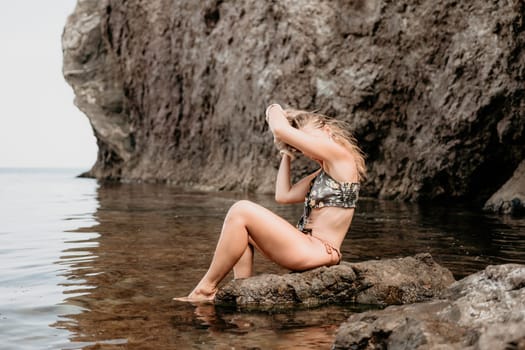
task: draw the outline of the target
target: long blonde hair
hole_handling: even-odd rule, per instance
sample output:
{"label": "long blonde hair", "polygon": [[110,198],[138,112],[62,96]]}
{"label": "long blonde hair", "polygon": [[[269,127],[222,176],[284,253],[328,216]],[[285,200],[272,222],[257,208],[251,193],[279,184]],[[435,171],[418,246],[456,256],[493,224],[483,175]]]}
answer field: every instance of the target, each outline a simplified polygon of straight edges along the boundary
{"label": "long blonde hair", "polygon": [[[363,180],[366,176],[365,155],[359,147],[355,138],[351,133],[349,125],[344,121],[329,117],[322,114],[302,110],[290,109],[286,109],[285,112],[286,116],[292,127],[299,129],[307,125],[312,125],[318,128],[322,128],[326,126],[330,129],[331,136],[334,141],[340,144],[350,151],[355,160],[359,180]],[[294,151],[293,147],[283,144],[279,147],[284,147],[290,150]]]}

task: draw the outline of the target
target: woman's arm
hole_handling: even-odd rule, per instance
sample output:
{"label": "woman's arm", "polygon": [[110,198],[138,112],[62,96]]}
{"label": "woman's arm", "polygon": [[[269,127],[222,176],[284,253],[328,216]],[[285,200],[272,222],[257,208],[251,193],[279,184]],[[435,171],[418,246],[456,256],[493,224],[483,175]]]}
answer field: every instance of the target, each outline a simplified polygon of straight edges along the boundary
{"label": "woman's arm", "polygon": [[303,201],[310,186],[310,183],[317,174],[319,170],[305,177],[292,186],[290,179],[290,163],[291,159],[289,155],[283,154],[279,168],[276,181],[275,196],[275,201],[282,204],[299,203]]}
{"label": "woman's arm", "polygon": [[274,104],[267,107],[267,120],[274,137],[289,145],[294,147],[313,159],[324,160],[334,162],[346,156],[346,151],[343,146],[326,138],[315,137],[291,126],[286,118],[285,113],[279,105]]}

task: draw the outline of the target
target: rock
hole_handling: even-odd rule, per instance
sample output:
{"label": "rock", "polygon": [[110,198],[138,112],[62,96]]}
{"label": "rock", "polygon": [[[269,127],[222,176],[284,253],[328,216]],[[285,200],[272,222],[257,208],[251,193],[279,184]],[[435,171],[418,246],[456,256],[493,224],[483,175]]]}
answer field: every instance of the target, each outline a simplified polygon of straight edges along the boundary
{"label": "rock", "polygon": [[[264,109],[270,102],[322,112],[348,121],[368,156],[369,177],[363,188],[364,194],[393,199],[472,199],[482,204],[508,180],[525,155],[525,104],[523,82],[525,71],[525,5],[524,1],[448,0],[353,1],[333,0],[321,2],[314,0],[279,2],[248,0],[233,2],[215,0],[199,1],[80,0],[64,31],[64,75],[75,91],[77,105],[88,115],[98,140],[99,156],[90,174],[102,179],[111,178],[127,181],[162,181],[199,189],[228,189],[272,192],[277,162],[271,136],[264,121]],[[295,162],[299,176],[310,170],[313,165],[304,161]]]}
{"label": "rock", "polygon": [[512,214],[516,215],[525,213],[525,161],[524,159],[515,171],[513,175],[496,193],[492,195],[486,203],[484,209],[490,211],[506,214]]}
{"label": "rock", "polygon": [[228,304],[247,309],[272,309],[287,308],[291,306],[314,306],[332,303],[362,303],[380,305],[405,304],[428,300],[435,296],[452,283],[454,279],[450,271],[437,264],[429,254],[419,254],[413,257],[352,263],[343,262],[339,265],[328,267],[323,267],[300,273],[292,273],[284,275],[265,274],[245,279],[233,280],[220,289],[215,298],[215,304]]}
{"label": "rock", "polygon": [[506,265],[489,266],[485,270],[469,276],[451,285],[435,300],[418,304],[388,307],[379,311],[369,311],[351,316],[338,330],[333,349],[485,349],[489,350],[506,349],[525,349],[525,265],[510,264]]}
{"label": "rock", "polygon": [[98,157],[96,163],[90,172],[91,176],[108,179],[118,179],[122,177],[120,167],[125,163],[131,161],[134,144],[125,94],[121,71],[116,61],[116,57],[108,44],[107,32],[103,31],[105,18],[100,11],[100,2],[88,0],[78,0],[74,13],[68,17],[62,38],[62,45],[64,54],[63,69],[64,76],[73,88],[75,95],[75,104],[88,116],[96,137],[98,146]]}

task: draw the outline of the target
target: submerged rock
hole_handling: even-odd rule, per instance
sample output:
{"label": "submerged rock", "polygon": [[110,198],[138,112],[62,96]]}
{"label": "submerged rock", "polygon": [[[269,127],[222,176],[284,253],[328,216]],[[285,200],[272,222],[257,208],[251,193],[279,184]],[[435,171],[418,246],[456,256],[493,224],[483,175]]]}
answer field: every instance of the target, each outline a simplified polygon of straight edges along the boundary
{"label": "submerged rock", "polygon": [[437,264],[429,254],[419,254],[411,257],[352,263],[343,262],[339,265],[328,267],[323,267],[300,273],[292,273],[284,275],[265,274],[245,279],[233,280],[220,289],[215,298],[216,304],[232,304],[241,308],[258,309],[267,309],[284,308],[297,305],[306,306],[314,306],[332,303],[348,303],[353,302],[380,305],[402,304],[418,302],[431,299],[455,281],[449,270]]}
{"label": "submerged rock", "polygon": [[[282,1],[200,1],[78,0],[76,9],[66,24],[63,37],[64,76],[75,92],[77,106],[88,115],[98,141],[99,151],[97,162],[90,172],[92,176],[130,181],[164,181],[194,188],[272,191],[277,162],[271,136],[264,121],[264,108],[272,101],[299,108],[312,109],[347,120],[368,156],[369,178],[362,188],[367,194],[383,198],[422,199],[467,197],[483,203],[508,180],[525,155],[525,102],[523,84],[525,65],[525,3],[521,1],[452,0]],[[300,174],[309,171],[307,164],[299,161]]]}
{"label": "submerged rock", "polygon": [[392,306],[380,311],[369,311],[351,316],[338,330],[333,349],[444,349],[484,349],[488,350],[509,349],[525,349],[525,265],[509,264],[507,265],[489,266],[485,270],[469,276],[453,284],[440,295],[439,299],[418,304],[398,306]]}

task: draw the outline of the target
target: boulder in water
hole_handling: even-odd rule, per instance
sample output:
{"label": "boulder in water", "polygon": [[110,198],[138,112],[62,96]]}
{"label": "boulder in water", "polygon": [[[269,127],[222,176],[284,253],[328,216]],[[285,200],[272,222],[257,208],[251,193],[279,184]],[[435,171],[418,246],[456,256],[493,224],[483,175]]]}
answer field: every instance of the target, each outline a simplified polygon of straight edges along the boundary
{"label": "boulder in water", "polygon": [[300,273],[292,273],[284,275],[265,274],[249,278],[233,280],[220,289],[215,298],[216,304],[231,304],[241,308],[256,309],[269,309],[284,308],[292,306],[314,306],[332,303],[360,303],[380,305],[407,304],[431,299],[455,281],[449,270],[437,264],[429,254],[419,254],[414,256],[396,259],[375,260],[356,263],[350,263],[344,262],[339,265],[328,267],[322,267]]}
{"label": "boulder in water", "polygon": [[333,349],[438,349],[485,349],[489,350],[508,349],[525,349],[525,265],[509,264],[508,265],[490,266],[483,271],[471,275],[453,284],[442,293],[438,299],[431,301],[412,305],[392,306],[382,310],[369,311],[351,316],[338,330]]}

